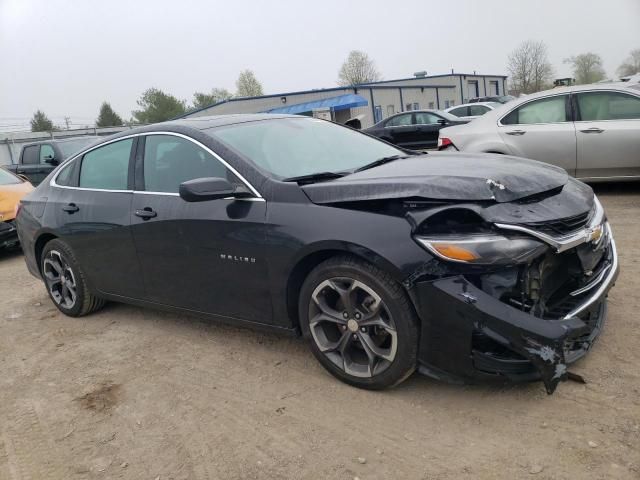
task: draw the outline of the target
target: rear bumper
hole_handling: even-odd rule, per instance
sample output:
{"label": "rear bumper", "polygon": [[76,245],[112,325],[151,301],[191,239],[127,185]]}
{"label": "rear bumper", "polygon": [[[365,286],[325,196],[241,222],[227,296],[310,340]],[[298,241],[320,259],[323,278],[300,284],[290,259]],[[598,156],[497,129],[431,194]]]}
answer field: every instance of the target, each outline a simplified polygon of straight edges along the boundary
{"label": "rear bumper", "polygon": [[433,281],[416,283],[414,292],[417,310],[423,322],[420,342],[419,371],[438,378],[464,382],[482,379],[500,378],[520,381],[542,379],[548,394],[552,394],[559,382],[567,377],[567,366],[581,358],[587,353],[602,330],[607,312],[606,297],[619,272],[618,259],[614,241],[611,237],[612,264],[605,278],[584,297],[569,314],[557,319],[542,319],[504,303],[475,286],[461,275]]}

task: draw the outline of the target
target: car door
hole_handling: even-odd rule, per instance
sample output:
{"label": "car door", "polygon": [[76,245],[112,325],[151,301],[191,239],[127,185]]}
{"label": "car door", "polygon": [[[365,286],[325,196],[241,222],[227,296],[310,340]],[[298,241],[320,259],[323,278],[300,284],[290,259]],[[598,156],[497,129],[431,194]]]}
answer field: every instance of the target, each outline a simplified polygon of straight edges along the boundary
{"label": "car door", "polygon": [[28,145],[30,146],[25,146],[21,156],[21,163],[17,166],[16,173],[26,176],[33,185],[36,187],[49,172],[44,173],[46,166],[40,163],[40,157],[41,145]]}
{"label": "car door", "polygon": [[443,128],[446,123],[445,119],[431,112],[414,112],[414,122],[417,127],[417,131],[415,135],[412,139],[413,141],[410,148],[433,148],[437,147],[438,135],[440,129]]}
{"label": "car door", "polygon": [[418,129],[413,123],[412,118],[412,113],[407,113],[399,114],[388,119],[384,128],[384,136],[389,139],[390,142],[402,147],[411,148],[411,144],[415,141],[415,136]]}
{"label": "car door", "polygon": [[142,277],[134,246],[130,223],[133,192],[133,175],[130,170],[135,142],[134,137],[111,142],[96,148],[73,160],[54,177],[47,205],[47,213],[55,216],[55,223],[58,227],[58,235],[69,245],[92,286],[103,293],[140,299],[143,295]]}
{"label": "car door", "polygon": [[581,178],[640,176],[640,97],[617,91],[589,91],[574,94],[576,111],[577,163],[577,176]]}
{"label": "car door", "polygon": [[498,123],[498,132],[511,154],[545,162],[564,168],[570,175],[575,175],[576,169],[576,134],[574,124],[572,120],[569,94],[558,94],[533,100],[520,105],[501,118]]}
{"label": "car door", "polygon": [[224,161],[210,150],[186,136],[174,134],[148,134],[144,139],[144,145],[136,159],[136,188],[133,204],[133,235],[144,277],[147,300],[161,304],[263,323],[272,323],[271,301],[266,260],[264,255],[266,203],[260,196],[243,199],[228,198],[201,202],[187,202],[178,195],[179,185],[187,180],[209,177],[222,177],[238,185],[246,184]]}

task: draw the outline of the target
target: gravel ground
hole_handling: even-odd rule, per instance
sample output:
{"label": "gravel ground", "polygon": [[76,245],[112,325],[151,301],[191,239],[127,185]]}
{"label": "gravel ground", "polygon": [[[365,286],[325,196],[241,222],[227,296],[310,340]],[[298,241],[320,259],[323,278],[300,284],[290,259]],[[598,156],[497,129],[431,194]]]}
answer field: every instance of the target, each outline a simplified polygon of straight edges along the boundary
{"label": "gravel ground", "polygon": [[597,190],[607,209],[619,247],[622,272],[610,298],[608,325],[590,354],[571,369],[586,378],[586,385],[565,381],[551,397],[546,395],[541,383],[500,386],[451,386],[416,375],[394,390],[382,392],[361,391],[342,384],[325,373],[300,339],[276,336],[113,303],[99,313],[80,319],[65,318],[52,306],[41,283],[29,275],[19,252],[0,253],[0,479],[82,479],[86,478],[167,479],[397,479],[512,479],[516,478],[581,479],[640,479],[640,337],[639,328],[640,295],[635,289],[640,281],[640,185],[600,185]]}

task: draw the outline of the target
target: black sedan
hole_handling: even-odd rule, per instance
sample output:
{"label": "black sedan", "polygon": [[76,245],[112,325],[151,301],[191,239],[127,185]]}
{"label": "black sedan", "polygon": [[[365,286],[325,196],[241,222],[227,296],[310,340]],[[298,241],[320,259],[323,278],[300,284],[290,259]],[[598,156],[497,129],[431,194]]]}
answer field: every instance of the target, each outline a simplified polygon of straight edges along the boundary
{"label": "black sedan", "polygon": [[469,122],[446,112],[435,110],[416,110],[393,115],[363,131],[368,134],[382,139],[388,142],[407,149],[421,149],[436,148],[440,129],[450,126],[463,124]]}
{"label": "black sedan", "polygon": [[376,389],[395,385],[417,371],[451,381],[500,378],[519,380],[542,379],[550,393],[567,374],[567,365],[584,355],[600,332],[606,313],[606,294],[616,278],[618,267],[615,246],[605,214],[591,189],[556,167],[512,157],[456,153],[412,154],[356,131],[315,118],[270,115],[239,115],[182,120],[129,130],[86,149],[56,169],[36,190],[24,199],[16,220],[29,272],[42,279],[55,306],[66,315],[81,316],[97,310],[108,300],[136,304],[305,335],[316,358],[336,377],[354,386]]}

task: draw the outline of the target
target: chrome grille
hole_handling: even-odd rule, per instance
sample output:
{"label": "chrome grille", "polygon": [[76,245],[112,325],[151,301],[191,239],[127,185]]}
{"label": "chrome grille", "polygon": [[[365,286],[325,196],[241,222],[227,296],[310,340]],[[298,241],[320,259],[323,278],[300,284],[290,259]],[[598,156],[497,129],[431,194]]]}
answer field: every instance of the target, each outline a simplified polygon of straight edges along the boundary
{"label": "chrome grille", "polygon": [[521,225],[552,236],[563,236],[583,228],[588,223],[590,216],[590,211],[582,214],[549,221],[539,222],[522,223]]}

